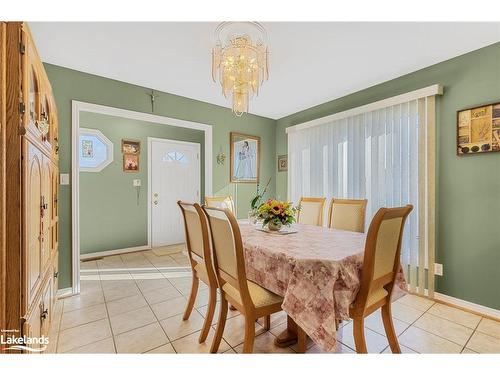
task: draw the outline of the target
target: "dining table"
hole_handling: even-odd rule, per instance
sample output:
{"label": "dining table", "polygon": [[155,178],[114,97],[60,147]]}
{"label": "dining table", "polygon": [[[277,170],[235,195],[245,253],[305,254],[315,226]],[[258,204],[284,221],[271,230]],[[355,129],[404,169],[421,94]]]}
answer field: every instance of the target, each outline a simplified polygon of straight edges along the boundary
{"label": "dining table", "polygon": [[[241,233],[244,251],[247,278],[283,298],[282,308],[288,316],[287,328],[276,338],[275,343],[279,346],[289,345],[297,341],[297,326],[325,351],[334,351],[336,347],[336,334],[338,322],[349,319],[349,308],[355,299],[360,286],[366,234],[297,223],[285,234],[263,231],[261,224],[246,219],[238,221]],[[396,279],[395,289],[406,290],[406,285],[401,269]],[[304,346],[298,351],[306,351]]]}

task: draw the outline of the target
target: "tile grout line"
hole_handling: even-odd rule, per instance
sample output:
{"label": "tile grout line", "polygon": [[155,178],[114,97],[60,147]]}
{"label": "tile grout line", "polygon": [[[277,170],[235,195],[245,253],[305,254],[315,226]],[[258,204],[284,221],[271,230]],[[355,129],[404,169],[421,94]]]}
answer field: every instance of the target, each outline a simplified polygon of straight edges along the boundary
{"label": "tile grout line", "polygon": [[461,351],[462,354],[467,347],[467,345],[473,336],[476,332],[481,332],[476,330],[479,326],[481,322],[484,318],[482,316],[481,318],[475,328],[474,328],[472,333],[469,338],[466,342]]}
{"label": "tile grout line", "polygon": [[[430,331],[427,330],[427,329],[420,327],[414,326],[414,328],[416,328],[428,333],[429,333],[437,337],[441,338],[457,345],[461,346],[462,344],[459,343],[447,338]],[[476,331],[475,329],[472,329],[472,332],[466,342],[466,345],[472,336]],[[469,329],[471,329],[472,328],[468,327],[462,326]],[[459,324],[451,321],[450,322],[457,324]],[[438,317],[432,314],[430,314],[436,317]],[[463,349],[465,346],[461,348]]]}
{"label": "tile grout line", "polygon": [[[197,333],[201,331],[201,329],[200,329],[193,332],[177,338],[174,340],[170,340],[170,338],[167,334],[165,331],[165,333],[170,342],[172,346],[177,355],[177,350],[173,344],[174,342],[193,334]],[[162,275],[174,288],[176,290],[181,294],[181,296],[185,297],[181,290],[174,285],[156,266],[156,265],[151,262],[152,264]],[[193,310],[194,310],[204,318],[205,318],[203,314],[197,309],[201,307],[207,306],[208,305],[204,305],[202,306],[193,306]],[[170,255],[165,255],[169,257],[181,267],[188,268],[191,273],[192,273],[192,269],[191,268],[186,266],[182,266]],[[234,349],[227,341],[222,338],[226,343],[229,347],[230,348],[234,350]],[[198,285],[197,296],[198,297],[199,296],[200,288]],[[173,315],[175,316],[179,316],[183,314],[182,312],[181,314]],[[214,328],[211,324],[210,329]],[[149,303],[146,299],[147,304],[149,305]],[[156,315],[153,310],[153,313],[156,317]],[[201,279],[200,282],[204,283]],[[163,328],[160,322],[160,326]],[[167,319],[171,318],[172,317],[168,317]],[[202,289],[203,290],[206,288]]]}
{"label": "tile grout line", "polygon": [[108,308],[108,304],[104,294],[104,290],[102,285],[102,281],[100,278],[100,269],[99,271],[99,277],[103,294],[104,296],[105,306],[108,322],[110,329],[111,333],[111,337],[113,344],[113,348],[114,346],[115,353],[118,353],[114,336],[113,329],[111,322],[110,316]]}
{"label": "tile grout line", "polygon": [[[427,313],[434,316],[435,317],[441,318],[448,321],[459,325],[466,328],[471,329],[471,328],[451,320],[440,316],[436,315],[429,311],[431,308],[437,304],[437,302],[434,302],[425,312],[406,329],[400,334],[403,334],[408,328],[413,327],[419,329],[434,336],[438,337],[456,345],[462,345],[446,338],[429,331],[423,328],[414,325],[421,317]],[[473,330],[473,331],[466,343],[462,348],[461,347],[460,353],[462,353],[470,339],[474,333],[476,329],[474,329]],[[417,351],[407,345],[404,345],[411,349],[415,351]],[[478,323],[476,327],[476,328],[480,324]],[[481,318],[479,322],[482,320],[482,318]]]}
{"label": "tile grout line", "polygon": [[[414,324],[428,312],[435,304],[435,302],[434,302],[424,311],[423,311],[421,315],[410,324],[398,335],[397,336],[398,338],[402,335],[411,327],[419,328],[414,326]],[[410,346],[404,345],[406,346],[410,349],[416,351],[417,353],[419,352],[414,349],[409,347]],[[402,320],[395,318],[396,319],[400,321]],[[405,323],[407,322],[402,322]],[[399,339],[398,342],[399,344]],[[416,310],[418,310],[417,308]],[[419,311],[421,311],[420,309]]]}
{"label": "tile grout line", "polygon": [[[142,290],[141,289],[135,278],[133,278],[134,281],[142,297],[143,297],[146,302],[147,306],[149,307],[153,314],[156,319],[156,321],[162,330],[170,345],[171,345],[175,353],[178,354],[168,335],[160,322],[160,321],[154,310],[149,302],[145,297]],[[148,258],[144,256],[144,257],[167,281],[169,284],[173,286],[172,284],[158,269]],[[157,347],[150,350],[153,350],[164,345],[161,345]]]}
{"label": "tile grout line", "polygon": [[[115,354],[116,352],[116,348],[115,341],[113,335],[113,330],[111,326],[111,322],[109,318],[108,308],[106,302],[106,300],[104,296],[104,291],[102,285],[101,278],[99,272],[99,267],[96,262],[98,272],[99,276],[99,285],[101,289],[101,292],[103,296],[104,303],[104,307],[106,310],[106,318],[103,318],[95,320],[82,324],[80,324],[74,327],[68,328],[66,329],[69,329],[83,326],[83,325],[100,321],[101,320],[107,319],[111,333],[111,338],[113,341],[113,346],[115,349]],[[75,350],[83,347],[89,345],[94,344],[96,343],[107,339],[107,336],[106,338],[99,340],[90,342],[90,343],[78,346],[70,350]],[[84,308],[72,310],[72,311],[81,310],[85,308],[87,308],[85,306]],[[100,304],[98,304],[90,306],[86,306],[91,307],[96,306]],[[62,313],[61,315],[61,323],[62,321]],[[60,329],[59,334],[61,331]],[[59,346],[59,341],[58,344]],[[64,352],[67,353],[69,352]]]}
{"label": "tile grout line", "polygon": [[[137,282],[137,278],[136,280],[132,275],[132,280],[134,280],[137,287],[141,295],[144,299],[148,307],[150,307],[152,312],[155,317],[157,323],[159,323],[166,336],[169,341],[168,343],[171,344],[175,341],[179,339],[183,338],[189,335],[189,334],[185,335],[175,339],[176,340],[171,340],[167,333],[166,333],[161,325],[160,320],[153,310],[151,304],[147,300],[144,295],[142,290]],[[180,290],[175,287],[157,268],[147,257],[145,257],[158,272],[162,275],[161,279],[165,279],[175,290],[179,292],[181,296],[185,297]],[[141,328],[154,323],[149,323],[144,325],[137,327],[131,329],[120,333],[118,335],[131,331],[135,329]],[[134,296],[128,296],[116,300],[110,301],[106,301],[106,306],[108,302],[113,302],[118,301],[122,299],[133,297]],[[118,314],[116,316],[128,313],[129,312],[136,311],[142,308],[141,306],[140,308],[135,309],[124,313]],[[157,303],[167,302],[171,299],[178,297],[173,297],[171,298]],[[165,318],[166,319],[173,318],[171,317],[182,315],[182,313]],[[203,315],[199,311],[195,308],[198,314]],[[160,287],[152,290],[159,290],[162,288]],[[191,333],[190,334],[200,331],[201,329]],[[175,347],[172,346],[176,352]],[[202,308],[207,305],[203,305]],[[150,350],[154,350],[154,348]]]}
{"label": "tile grout line", "polygon": [[[403,321],[402,322],[409,325],[397,336],[400,337],[412,327],[419,329],[429,334],[433,335],[456,345],[460,345],[458,343],[422,328],[416,326],[415,323],[421,319],[427,313],[435,317],[444,319],[450,322],[472,330],[472,332],[463,346],[460,353],[463,353],[471,339],[476,332],[482,332],[477,329],[485,317],[481,317],[476,325],[472,328],[463,324],[450,319],[445,315],[437,315],[430,310],[440,303],[434,302],[424,311],[420,310],[421,314],[411,323],[409,324]],[[120,255],[120,258],[124,264],[126,271],[130,276],[139,290],[139,295],[143,297],[146,302],[146,304],[152,311],[157,323],[159,324],[174,352],[178,353],[174,346],[173,342],[194,334],[199,333],[202,329],[183,335],[172,341],[161,324],[160,320],[152,308],[150,302],[146,299],[143,291],[139,286],[138,281],[143,279],[136,279],[133,274],[130,268],[135,260],[129,260],[128,264],[124,262],[122,257]],[[151,271],[155,270],[161,275],[161,279],[166,279],[171,286],[186,300],[186,295],[184,294],[185,288],[182,289],[172,282],[161,270],[164,266],[157,265],[148,257],[141,252],[137,253],[142,254],[142,258],[153,267]],[[108,306],[109,302],[119,301],[120,299],[109,301],[104,297],[104,302],[106,310],[107,318],[111,330],[113,343],[117,353],[115,339],[113,332]],[[56,352],[59,345],[59,334],[62,332],[60,328],[62,323],[62,319],[64,311],[64,302],[62,303],[61,312],[59,320],[59,326],[57,332],[57,337]],[[177,264],[179,268],[183,268],[192,272],[189,266],[183,266],[174,258],[168,254],[162,257],[168,257],[168,259]],[[101,279],[100,269],[96,262],[99,277],[98,280],[101,287],[100,291],[104,295],[103,281]],[[193,306],[193,309],[204,318],[203,314],[199,309],[206,306],[206,304],[202,306]],[[241,345],[241,343],[235,346],[232,346],[223,338],[229,348],[228,351],[232,350],[236,351],[236,347]],[[365,329],[384,337],[385,336],[374,330],[366,326]],[[410,304],[399,302],[402,305],[418,310]],[[339,340],[339,344],[344,346],[347,348],[352,350],[352,348]],[[197,292],[197,298],[199,298],[201,292],[207,288],[201,289],[199,288]],[[160,345],[147,351],[150,352],[164,345]],[[174,315],[166,318],[167,319],[183,315],[181,314]],[[157,303],[166,302],[176,297],[171,298]],[[86,306],[81,309],[88,308],[99,304]],[[385,346],[383,350],[380,353],[384,352],[389,346]],[[496,337],[487,333],[483,333],[490,337]],[[393,316],[391,317],[395,320],[401,320]],[[97,321],[95,319],[94,321],[81,324],[82,325]],[[293,345],[286,347],[292,350]],[[237,315],[228,318],[228,320],[236,317]],[[211,325],[211,330],[217,323]],[[153,290],[159,290],[164,287],[161,287]],[[416,351],[406,345],[405,346],[414,351]],[[131,296],[120,298],[123,299],[131,297]],[[139,308],[130,311],[137,311]],[[476,314],[470,313],[472,315],[477,316]],[[121,333],[130,332],[130,330]],[[133,328],[136,329],[144,326]],[[274,338],[276,336],[271,333]],[[79,310],[79,309],[75,309],[74,311]],[[119,315],[126,313],[116,314]],[[280,325],[279,323],[276,327]]]}
{"label": "tile grout line", "polygon": [[[144,296],[142,289],[139,286],[136,279],[132,276],[132,278],[137,286],[142,296],[145,300],[147,304],[151,309],[157,321],[160,325],[175,352],[177,353],[177,351],[172,343],[183,338],[201,331],[201,329],[195,331],[185,335],[179,337],[174,340],[171,340],[170,338],[163,328],[161,324],[159,319],[151,307],[151,305]],[[176,290],[181,294],[181,296],[185,297],[182,291],[173,284],[147,257],[145,257],[158,272],[163,276],[162,279],[166,279],[172,287]],[[204,305],[200,306],[194,307],[194,310],[203,317],[203,314],[197,309],[199,308],[207,306],[208,305]],[[231,346],[224,338],[224,340],[230,349],[228,349],[228,351],[232,349],[236,351],[235,347]],[[120,300],[119,298],[118,300],[110,301],[105,300],[106,308],[107,310],[107,304],[108,302],[112,302]],[[136,327],[126,332],[130,332],[134,329],[141,328],[149,324],[140,327]],[[172,318],[172,317],[176,316],[180,316],[183,314],[182,313],[170,317],[164,318],[167,319]],[[153,350],[164,345],[161,345],[157,347],[150,350]],[[169,256],[172,260],[176,260]],[[113,335],[113,343],[114,341],[114,333]],[[125,297],[121,299],[128,298],[130,297]],[[232,316],[230,319],[235,317],[236,316]],[[198,293],[200,292],[200,289],[198,289]],[[211,325],[211,330],[213,327],[213,325]],[[241,343],[239,343],[237,346],[241,345]],[[126,270],[130,273],[129,269]],[[169,301],[167,300],[165,301],[161,301],[164,302]],[[139,309],[136,309],[132,311],[135,311]],[[124,332],[123,332],[119,334],[126,333]],[[116,349],[116,344],[115,346],[115,351]],[[126,264],[125,267],[127,267]],[[107,319],[110,320],[110,318]],[[187,268],[189,267],[184,267]],[[162,288],[157,288],[160,289]],[[108,314],[109,316],[109,311]],[[122,314],[117,314],[120,315]],[[215,325],[217,324],[216,322]],[[111,324],[110,325],[112,328]]]}
{"label": "tile grout line", "polygon": [[[412,327],[421,329],[418,327],[414,326],[415,323],[427,313],[428,313],[431,308],[437,303],[433,301],[433,302],[427,309],[423,311],[421,315],[410,324],[398,335],[397,334],[398,342],[399,345],[399,337],[401,336],[408,330]],[[413,348],[407,345],[403,345],[405,346],[411,350],[419,354],[421,354],[420,352]],[[419,310],[414,307],[412,307],[416,310]],[[403,305],[408,306],[408,305],[403,304]],[[423,330],[426,332],[428,331]]]}
{"label": "tile grout line", "polygon": [[[92,323],[106,319],[108,320],[108,324],[109,324],[111,329],[111,325],[108,317],[104,318],[103,318],[95,320],[72,327],[68,328],[64,330],[60,330],[60,326],[59,326],[57,347],[58,346],[59,348],[59,337],[60,333],[66,330],[83,326],[83,325]],[[106,339],[107,338],[99,340],[86,344],[82,345],[81,345],[71,349],[70,351],[78,349],[87,345],[90,345],[95,343]],[[76,309],[69,312],[71,312],[84,309],[84,308],[97,306],[99,304],[97,304],[78,309]],[[103,300],[104,298],[104,294],[102,288],[102,284],[100,278],[99,279],[95,281],[99,281],[99,286],[100,284],[101,291],[103,294]],[[61,314],[61,323],[62,325],[62,320],[63,312]],[[65,353],[69,353],[67,352],[62,352]],[[105,306],[105,301],[104,304]]]}
{"label": "tile grout line", "polygon": [[[429,311],[429,315],[430,314],[436,317],[439,317],[446,320],[457,324],[470,329],[474,329],[475,330],[477,328],[472,328],[463,324],[447,318],[448,317],[438,315],[434,313]],[[480,317],[480,319],[476,326],[477,327],[484,317],[481,316],[476,314],[466,312],[462,310],[449,306],[442,304],[438,302],[435,302],[433,306],[438,304],[444,306],[456,309],[460,311],[461,312],[470,314],[475,316]]]}
{"label": "tile grout line", "polygon": [[60,301],[61,305],[61,312],[59,318],[58,324],[57,326],[56,343],[53,354],[56,354],[58,349],[59,343],[60,328],[62,319],[63,311],[64,307],[64,303],[63,299],[59,300],[59,298],[58,301]]}

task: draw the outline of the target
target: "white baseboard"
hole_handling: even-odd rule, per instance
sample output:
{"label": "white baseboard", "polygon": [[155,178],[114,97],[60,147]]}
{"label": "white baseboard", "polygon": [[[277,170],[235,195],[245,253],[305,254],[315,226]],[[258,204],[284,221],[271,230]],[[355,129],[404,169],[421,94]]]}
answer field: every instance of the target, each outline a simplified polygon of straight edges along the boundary
{"label": "white baseboard", "polygon": [[83,254],[80,255],[80,260],[85,260],[99,257],[108,256],[127,253],[134,252],[151,249],[152,248],[148,245],[144,245],[142,246],[132,247],[112,250]]}
{"label": "white baseboard", "polygon": [[72,287],[67,288],[59,289],[56,294],[57,298],[65,298],[70,296],[73,295],[73,291]]}
{"label": "white baseboard", "polygon": [[497,320],[500,320],[500,310],[498,310],[470,302],[435,292],[434,295],[435,300],[444,302],[468,310],[472,312],[476,312],[482,315],[486,316],[491,317]]}

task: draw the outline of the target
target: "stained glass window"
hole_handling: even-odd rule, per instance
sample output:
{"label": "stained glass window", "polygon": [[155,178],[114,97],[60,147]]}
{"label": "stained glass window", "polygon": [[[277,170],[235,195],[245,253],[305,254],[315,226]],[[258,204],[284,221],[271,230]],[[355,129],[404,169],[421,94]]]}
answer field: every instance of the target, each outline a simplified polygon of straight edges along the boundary
{"label": "stained glass window", "polygon": [[85,128],[80,128],[79,151],[79,163],[80,171],[85,172],[98,172],[102,170],[113,161],[113,143],[98,130]]}

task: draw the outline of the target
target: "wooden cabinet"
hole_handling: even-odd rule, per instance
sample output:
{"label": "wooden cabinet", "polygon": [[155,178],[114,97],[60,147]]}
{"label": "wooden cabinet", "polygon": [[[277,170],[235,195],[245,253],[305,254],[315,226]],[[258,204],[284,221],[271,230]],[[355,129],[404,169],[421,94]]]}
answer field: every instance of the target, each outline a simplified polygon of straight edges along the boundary
{"label": "wooden cabinet", "polygon": [[0,329],[18,330],[18,334],[33,337],[47,336],[50,331],[50,323],[58,286],[58,237],[59,233],[58,206],[59,177],[58,160],[58,128],[57,111],[50,84],[26,24],[18,22],[0,22],[0,67],[5,73],[5,82],[0,73],[0,144],[0,170],[8,170],[8,178],[4,178],[0,171],[0,187],[6,194],[2,197],[0,230],[5,230],[0,237],[6,241],[0,242],[0,293]]}

